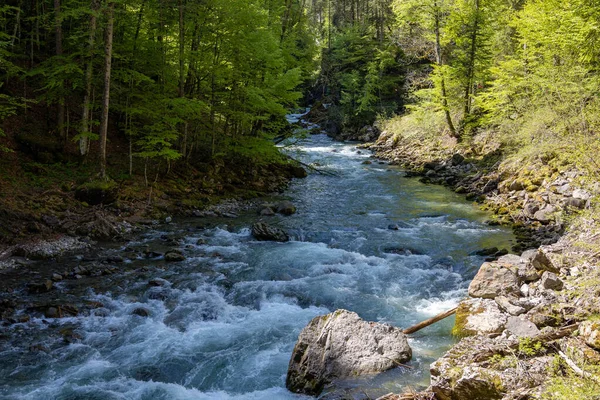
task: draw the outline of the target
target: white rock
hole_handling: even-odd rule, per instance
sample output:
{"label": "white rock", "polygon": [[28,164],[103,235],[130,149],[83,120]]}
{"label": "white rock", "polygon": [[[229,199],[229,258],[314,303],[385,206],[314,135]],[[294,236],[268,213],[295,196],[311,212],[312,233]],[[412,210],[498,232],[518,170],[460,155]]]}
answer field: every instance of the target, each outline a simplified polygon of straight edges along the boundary
{"label": "white rock", "polygon": [[573,191],[572,197],[577,199],[586,200],[586,201],[590,199],[591,195],[590,193],[582,189],[577,189]]}
{"label": "white rock", "polygon": [[507,314],[503,313],[496,302],[490,299],[470,299],[460,303],[459,307],[456,314],[456,320],[454,333],[460,336],[481,335],[501,333],[504,329],[507,319]]}

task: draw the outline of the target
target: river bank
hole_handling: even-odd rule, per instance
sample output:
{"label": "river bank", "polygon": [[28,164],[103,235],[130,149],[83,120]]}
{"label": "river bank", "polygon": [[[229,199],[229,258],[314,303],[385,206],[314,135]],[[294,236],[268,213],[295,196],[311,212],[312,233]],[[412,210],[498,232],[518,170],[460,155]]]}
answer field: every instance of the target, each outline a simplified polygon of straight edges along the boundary
{"label": "river bank", "polygon": [[66,176],[54,176],[41,187],[31,187],[24,181],[15,180],[4,188],[0,201],[0,267],[11,255],[36,259],[49,259],[66,251],[84,248],[92,241],[113,240],[123,240],[150,227],[158,225],[177,217],[235,216],[237,212],[248,209],[262,196],[284,190],[292,178],[304,178],[307,172],[303,168],[292,163],[281,162],[248,168],[245,164],[208,164],[191,174],[184,176],[175,170],[146,186],[141,176],[102,184],[95,182],[77,185]]}
{"label": "river bank", "polygon": [[[598,184],[587,179],[585,174],[567,165],[559,165],[543,157],[518,164],[509,158],[487,137],[468,149],[449,139],[426,143],[383,132],[377,142],[364,146],[374,151],[376,156],[408,169],[408,173],[423,182],[448,186],[495,214],[497,223],[512,224],[518,242],[511,250],[518,255],[503,256],[496,262],[484,263],[469,288],[469,298],[459,304],[453,333],[462,339],[442,357],[431,365],[431,385],[426,391],[412,394],[412,398],[450,400],[479,399],[586,399],[600,392],[599,378],[600,366],[600,332],[596,317],[600,311],[595,300],[600,276],[598,242],[600,227],[593,199],[598,193]],[[399,395],[385,398],[410,398]]]}

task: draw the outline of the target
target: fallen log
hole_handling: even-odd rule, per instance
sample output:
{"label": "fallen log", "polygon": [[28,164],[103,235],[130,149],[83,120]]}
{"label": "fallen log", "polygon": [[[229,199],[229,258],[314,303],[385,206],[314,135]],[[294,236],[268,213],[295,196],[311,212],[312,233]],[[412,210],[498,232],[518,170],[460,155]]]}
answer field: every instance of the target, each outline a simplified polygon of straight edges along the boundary
{"label": "fallen log", "polygon": [[419,323],[404,330],[403,331],[404,334],[411,334],[416,332],[441,320],[442,320],[456,313],[457,307],[453,308],[453,309],[446,311],[426,320]]}
{"label": "fallen log", "polygon": [[314,166],[303,162],[294,158],[289,155],[286,155],[286,157],[294,162],[298,163],[300,165],[305,167],[311,171],[315,172],[322,175],[333,176],[338,176],[340,175],[334,172],[321,169],[317,168]]}

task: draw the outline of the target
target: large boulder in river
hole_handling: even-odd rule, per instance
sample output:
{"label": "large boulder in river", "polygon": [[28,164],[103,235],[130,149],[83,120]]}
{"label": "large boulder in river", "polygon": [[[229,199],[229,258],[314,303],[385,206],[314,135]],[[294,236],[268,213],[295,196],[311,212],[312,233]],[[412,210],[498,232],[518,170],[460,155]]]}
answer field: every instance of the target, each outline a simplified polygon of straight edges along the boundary
{"label": "large boulder in river", "polygon": [[289,241],[289,236],[284,230],[269,225],[263,222],[256,222],[252,227],[252,234],[257,240],[262,241],[275,241],[284,242]]}
{"label": "large boulder in river", "polygon": [[326,384],[330,383],[336,379],[361,375],[379,373],[398,366],[412,358],[412,352],[401,329],[385,324],[364,321],[356,313],[345,310],[338,310],[332,313],[314,318],[303,330],[300,334],[290,361],[286,382],[287,388],[293,392],[314,395],[320,394]]}

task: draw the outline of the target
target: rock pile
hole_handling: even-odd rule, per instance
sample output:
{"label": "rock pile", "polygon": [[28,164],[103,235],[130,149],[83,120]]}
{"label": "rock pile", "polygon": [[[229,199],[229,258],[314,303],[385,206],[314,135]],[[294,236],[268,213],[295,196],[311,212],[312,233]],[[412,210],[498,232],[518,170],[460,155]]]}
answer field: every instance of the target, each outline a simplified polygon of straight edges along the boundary
{"label": "rock pile", "polygon": [[[583,322],[578,326],[579,321],[596,312],[599,307],[587,303],[592,301],[589,295],[582,294],[580,298],[574,301],[571,295],[560,290],[571,288],[571,282],[579,272],[573,262],[572,249],[562,241],[552,246],[543,246],[535,251],[528,251],[520,256],[506,255],[493,262],[484,263],[469,287],[470,298],[459,304],[453,334],[464,338],[441,358],[431,365],[431,385],[428,390],[436,399],[447,400],[539,398],[549,378],[548,372],[555,363],[558,351],[573,355],[580,365],[600,364],[600,345],[600,324],[589,320]],[[579,326],[579,337],[571,335]]]}

